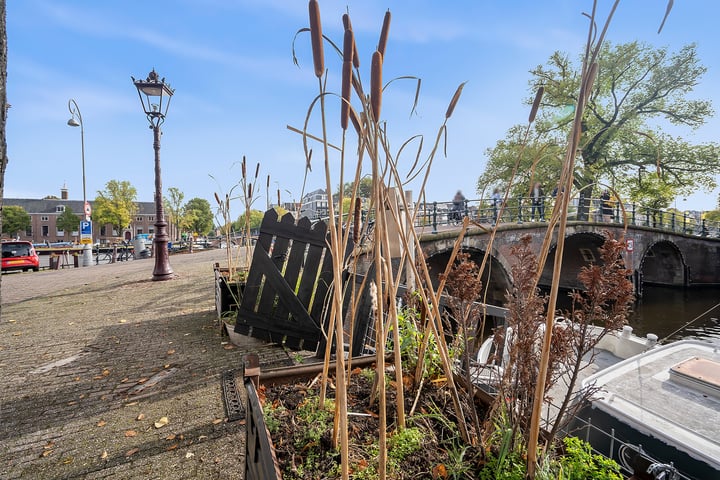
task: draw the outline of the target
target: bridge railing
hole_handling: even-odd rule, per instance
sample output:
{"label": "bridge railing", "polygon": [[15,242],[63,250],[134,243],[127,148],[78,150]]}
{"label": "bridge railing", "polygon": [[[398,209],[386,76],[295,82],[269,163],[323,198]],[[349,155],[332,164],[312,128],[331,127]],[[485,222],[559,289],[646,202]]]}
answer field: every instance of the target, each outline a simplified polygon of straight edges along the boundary
{"label": "bridge railing", "polygon": [[[628,226],[643,226],[688,235],[720,238],[720,222],[707,220],[698,212],[682,212],[671,209],[655,209],[637,204],[625,204],[623,210],[618,201],[608,201],[601,198],[586,198],[581,195],[571,200],[568,213],[569,220],[575,220],[602,223],[623,223],[623,213]],[[438,232],[438,227],[457,224],[466,216],[474,221],[485,224],[507,223],[546,222],[554,207],[555,197],[547,196],[535,202],[529,197],[508,198],[507,202],[495,201],[491,199],[467,200],[461,205],[456,205],[450,202],[417,203],[416,227],[432,227],[433,232]]]}

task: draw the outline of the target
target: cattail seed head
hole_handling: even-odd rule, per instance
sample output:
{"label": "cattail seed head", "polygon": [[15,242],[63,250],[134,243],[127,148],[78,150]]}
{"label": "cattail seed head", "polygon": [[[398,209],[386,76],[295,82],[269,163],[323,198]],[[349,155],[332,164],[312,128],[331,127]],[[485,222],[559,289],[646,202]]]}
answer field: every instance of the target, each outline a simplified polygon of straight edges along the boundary
{"label": "cattail seed head", "polygon": [[379,51],[375,51],[372,56],[371,71],[371,85],[370,102],[374,120],[376,121],[379,119],[380,115],[382,99],[382,65],[383,59],[381,54]]}
{"label": "cattail seed head", "polygon": [[244,155],[241,164],[241,171],[242,177],[243,179],[247,178],[246,175],[246,158]]}
{"label": "cattail seed head", "polygon": [[218,205],[221,206],[222,206],[222,204],[218,194],[215,191],[214,196]]}
{"label": "cattail seed head", "polygon": [[360,237],[360,230],[361,208],[361,201],[359,198],[355,198],[354,204],[353,221],[353,241],[356,245],[359,241]]}
{"label": "cattail seed head", "polygon": [[[353,66],[358,69],[360,65],[359,60],[359,56],[357,50],[357,45],[353,40]],[[347,31],[352,31],[352,25],[348,14],[347,13],[342,16],[344,28]]]}
{"label": "cattail seed head", "polygon": [[462,82],[458,87],[450,103],[446,112],[445,118],[448,119],[450,118],[458,102],[465,84],[467,82]]}
{"label": "cattail seed head", "polygon": [[353,55],[354,37],[352,30],[345,30],[344,36],[343,49],[343,61],[347,61],[352,62]]}
{"label": "cattail seed head", "polygon": [[254,178],[257,179],[258,177],[260,165],[259,161],[256,166],[256,168]]}
{"label": "cattail seed head", "polygon": [[342,67],[341,106],[341,129],[346,130],[348,126],[348,122],[350,107],[351,82],[352,76],[352,61],[344,61]]}
{"label": "cattail seed head", "polygon": [[544,92],[544,86],[540,86],[537,91],[531,110],[528,121],[529,123],[533,123],[540,105],[541,100]]}
{"label": "cattail seed head", "polygon": [[377,52],[378,50],[384,59],[385,56],[385,51],[387,43],[391,18],[391,14],[389,10],[387,10],[384,17],[381,33],[378,45]]}
{"label": "cattail seed head", "polygon": [[249,183],[247,189],[247,196],[248,198],[252,198],[253,190],[252,183]]}
{"label": "cattail seed head", "polygon": [[309,11],[310,31],[315,75],[319,78],[323,76],[324,72],[324,64],[323,41],[322,29],[321,25],[319,5],[317,0],[310,0],[308,5]]}

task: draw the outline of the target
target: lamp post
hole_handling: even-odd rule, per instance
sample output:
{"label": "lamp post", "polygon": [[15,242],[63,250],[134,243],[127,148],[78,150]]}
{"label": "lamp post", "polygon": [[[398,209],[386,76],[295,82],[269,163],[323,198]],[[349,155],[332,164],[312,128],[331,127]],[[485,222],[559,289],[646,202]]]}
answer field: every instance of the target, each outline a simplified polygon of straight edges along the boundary
{"label": "lamp post", "polygon": [[89,202],[87,201],[86,192],[85,158],[84,147],[84,126],[80,110],[78,105],[74,99],[68,100],[68,107],[71,117],[67,122],[68,125],[74,127],[80,127],[81,139],[82,178],[83,204],[83,215],[80,224],[81,242],[83,246],[82,263],[82,267],[87,267],[92,265],[92,251],[91,247],[92,239],[92,223],[90,215],[91,211]]}
{"label": "lamp post", "polygon": [[160,142],[161,132],[160,127],[164,121],[174,90],[166,83],[164,78],[160,79],[154,68],[148,75],[147,80],[137,80],[131,77],[134,84],[138,91],[142,106],[154,135],[154,150],[156,222],[153,243],[155,262],[152,280],[157,281],[172,279],[173,272],[169,264],[167,224],[165,218],[162,197],[162,185],[160,163]]}

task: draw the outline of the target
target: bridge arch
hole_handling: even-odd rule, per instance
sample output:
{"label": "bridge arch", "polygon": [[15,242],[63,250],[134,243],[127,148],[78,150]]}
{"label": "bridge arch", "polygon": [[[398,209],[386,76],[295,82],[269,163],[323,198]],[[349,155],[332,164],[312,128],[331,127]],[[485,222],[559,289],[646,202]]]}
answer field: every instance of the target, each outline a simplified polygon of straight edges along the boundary
{"label": "bridge arch", "polygon": [[[492,253],[489,257],[489,262],[482,274],[482,278],[483,288],[487,288],[487,297],[480,300],[492,305],[503,306],[506,302],[506,292],[512,288],[512,280],[510,275],[504,266]],[[434,286],[438,286],[439,280],[438,275],[444,272],[453,249],[449,248],[434,253],[430,256],[426,258],[426,262],[429,267],[432,281]],[[463,247],[462,251],[469,254],[471,260],[480,266],[486,251],[471,247]]]}
{"label": "bridge arch", "polygon": [[[592,231],[584,231],[574,233],[566,237],[563,252],[562,268],[559,286],[564,289],[583,289],[578,279],[578,275],[583,267],[600,262],[600,247],[604,244],[606,237],[600,233]],[[552,281],[555,257],[557,249],[557,243],[553,243],[550,248],[547,259],[543,268],[539,284],[547,287]]]}
{"label": "bridge arch", "polygon": [[638,271],[644,284],[670,286],[687,286],[687,264],[683,254],[679,247],[674,242],[667,240],[661,240],[649,245],[643,253],[642,259],[638,267]]}

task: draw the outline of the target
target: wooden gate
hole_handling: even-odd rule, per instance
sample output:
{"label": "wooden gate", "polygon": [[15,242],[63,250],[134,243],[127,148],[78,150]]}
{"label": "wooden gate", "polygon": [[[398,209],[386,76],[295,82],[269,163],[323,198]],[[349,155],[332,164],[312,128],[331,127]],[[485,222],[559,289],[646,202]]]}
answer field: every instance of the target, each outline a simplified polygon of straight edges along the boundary
{"label": "wooden gate", "polygon": [[332,281],[332,259],[327,238],[327,226],[323,221],[312,224],[305,216],[296,223],[292,215],[288,213],[279,220],[275,209],[270,209],[265,213],[260,229],[260,234],[254,249],[253,257],[241,303],[238,310],[235,332],[271,342],[281,343],[292,349],[315,351],[322,338],[321,324],[325,305]]}

